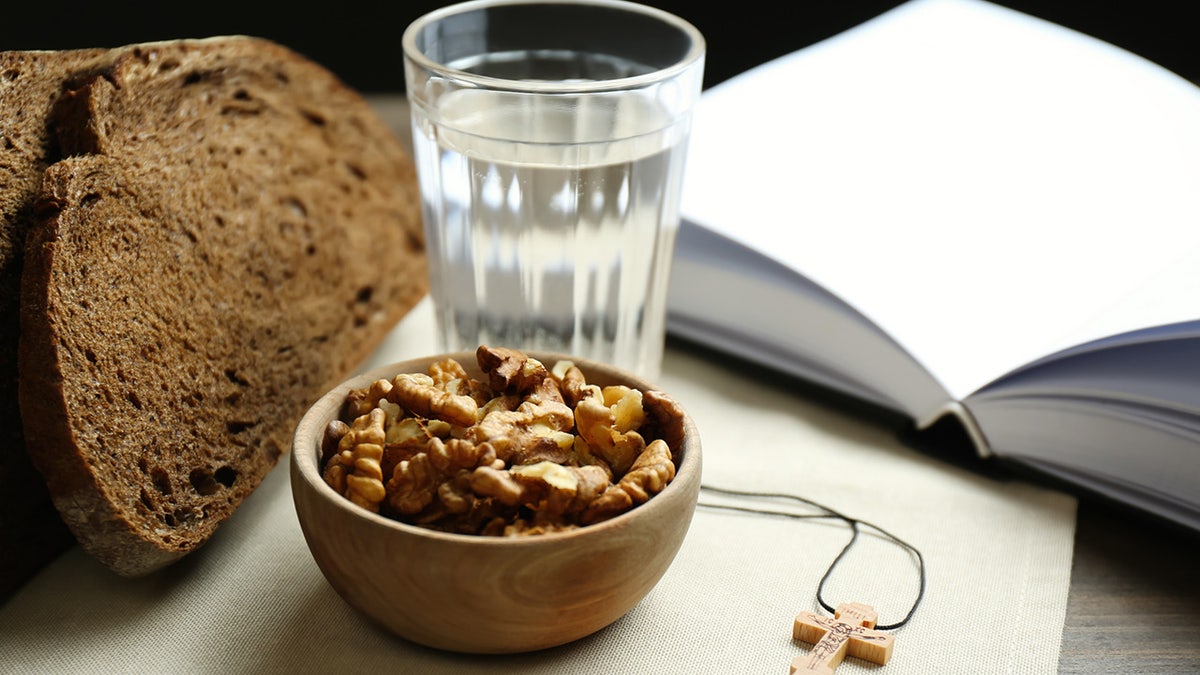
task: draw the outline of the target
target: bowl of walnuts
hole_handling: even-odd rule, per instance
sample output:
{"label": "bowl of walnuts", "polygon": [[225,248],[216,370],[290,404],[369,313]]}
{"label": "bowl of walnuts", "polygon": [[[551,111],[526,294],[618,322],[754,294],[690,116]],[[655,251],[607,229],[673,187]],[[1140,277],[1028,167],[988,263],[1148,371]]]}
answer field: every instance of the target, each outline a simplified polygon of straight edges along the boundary
{"label": "bowl of walnuts", "polygon": [[477,351],[437,355],[379,367],[341,383],[312,406],[295,429],[290,468],[293,498],[305,540],[322,574],[345,601],[389,631],[418,644],[457,652],[491,654],[524,652],[560,645],[599,631],[630,611],[657,583],[676,557],[694,514],[701,478],[701,447],[694,423],[675,399],[633,375],[601,363],[567,356],[482,346]]}

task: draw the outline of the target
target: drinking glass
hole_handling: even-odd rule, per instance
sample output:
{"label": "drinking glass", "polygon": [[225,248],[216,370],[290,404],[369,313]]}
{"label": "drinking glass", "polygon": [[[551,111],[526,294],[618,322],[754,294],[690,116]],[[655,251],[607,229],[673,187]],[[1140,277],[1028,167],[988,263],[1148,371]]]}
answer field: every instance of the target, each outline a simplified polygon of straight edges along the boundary
{"label": "drinking glass", "polygon": [[439,344],[445,351],[472,350],[481,345],[560,352],[607,362],[651,380],[659,375],[665,336],[666,291],[679,219],[679,202],[692,112],[701,90],[706,41],[693,25],[665,11],[621,0],[474,0],[437,9],[413,22],[402,35],[406,78]]}

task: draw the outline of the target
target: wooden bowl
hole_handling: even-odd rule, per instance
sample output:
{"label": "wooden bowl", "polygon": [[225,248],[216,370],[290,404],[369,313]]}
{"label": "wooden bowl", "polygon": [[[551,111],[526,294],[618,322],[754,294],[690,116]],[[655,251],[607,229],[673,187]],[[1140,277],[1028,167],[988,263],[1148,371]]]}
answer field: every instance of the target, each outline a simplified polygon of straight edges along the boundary
{"label": "wooden bowl", "polygon": [[[660,579],[673,560],[690,525],[700,487],[702,450],[694,422],[685,415],[685,436],[675,477],[660,494],[614,518],[567,532],[523,537],[493,537],[445,533],[407,524],[371,512],[350,502],[324,482],[319,468],[322,436],[328,423],[337,416],[348,391],[400,373],[425,372],[431,362],[452,356],[475,377],[482,377],[473,353],[435,355],[380,367],[344,382],[313,405],[296,428],[290,468],[293,496],[302,530],[314,559],[330,584],[349,604],[395,634],[421,645],[458,652],[495,654],[531,651],[567,643],[606,627],[632,609]],[[655,388],[636,377],[600,363],[560,355],[529,353],[550,368],[561,357],[575,362],[592,385],[622,384],[647,391]]]}

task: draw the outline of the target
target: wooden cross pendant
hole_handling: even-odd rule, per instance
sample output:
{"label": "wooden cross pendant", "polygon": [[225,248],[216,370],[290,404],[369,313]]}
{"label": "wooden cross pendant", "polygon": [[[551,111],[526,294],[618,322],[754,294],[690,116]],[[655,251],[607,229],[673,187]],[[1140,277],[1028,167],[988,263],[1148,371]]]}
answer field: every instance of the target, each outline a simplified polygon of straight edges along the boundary
{"label": "wooden cross pendant", "polygon": [[824,617],[808,611],[800,612],[795,619],[793,629],[793,639],[815,644],[810,652],[796,657],[791,664],[790,673],[818,673],[831,674],[847,654],[882,665],[891,657],[895,636],[874,630],[878,617],[872,607],[859,603],[843,603],[837,607],[834,618]]}

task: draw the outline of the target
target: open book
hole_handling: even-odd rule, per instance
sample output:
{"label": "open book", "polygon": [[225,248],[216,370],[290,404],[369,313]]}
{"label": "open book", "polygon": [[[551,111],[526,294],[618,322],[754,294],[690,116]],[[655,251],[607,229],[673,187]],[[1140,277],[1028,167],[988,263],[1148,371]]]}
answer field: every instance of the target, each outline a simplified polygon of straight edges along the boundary
{"label": "open book", "polygon": [[833,38],[753,69],[706,91],[695,117],[669,301],[669,332],[825,385],[908,416],[921,428],[951,414],[959,417],[981,454],[1014,460],[1200,530],[1200,88],[1133,54],[1069,30],[980,0],[914,0]]}

